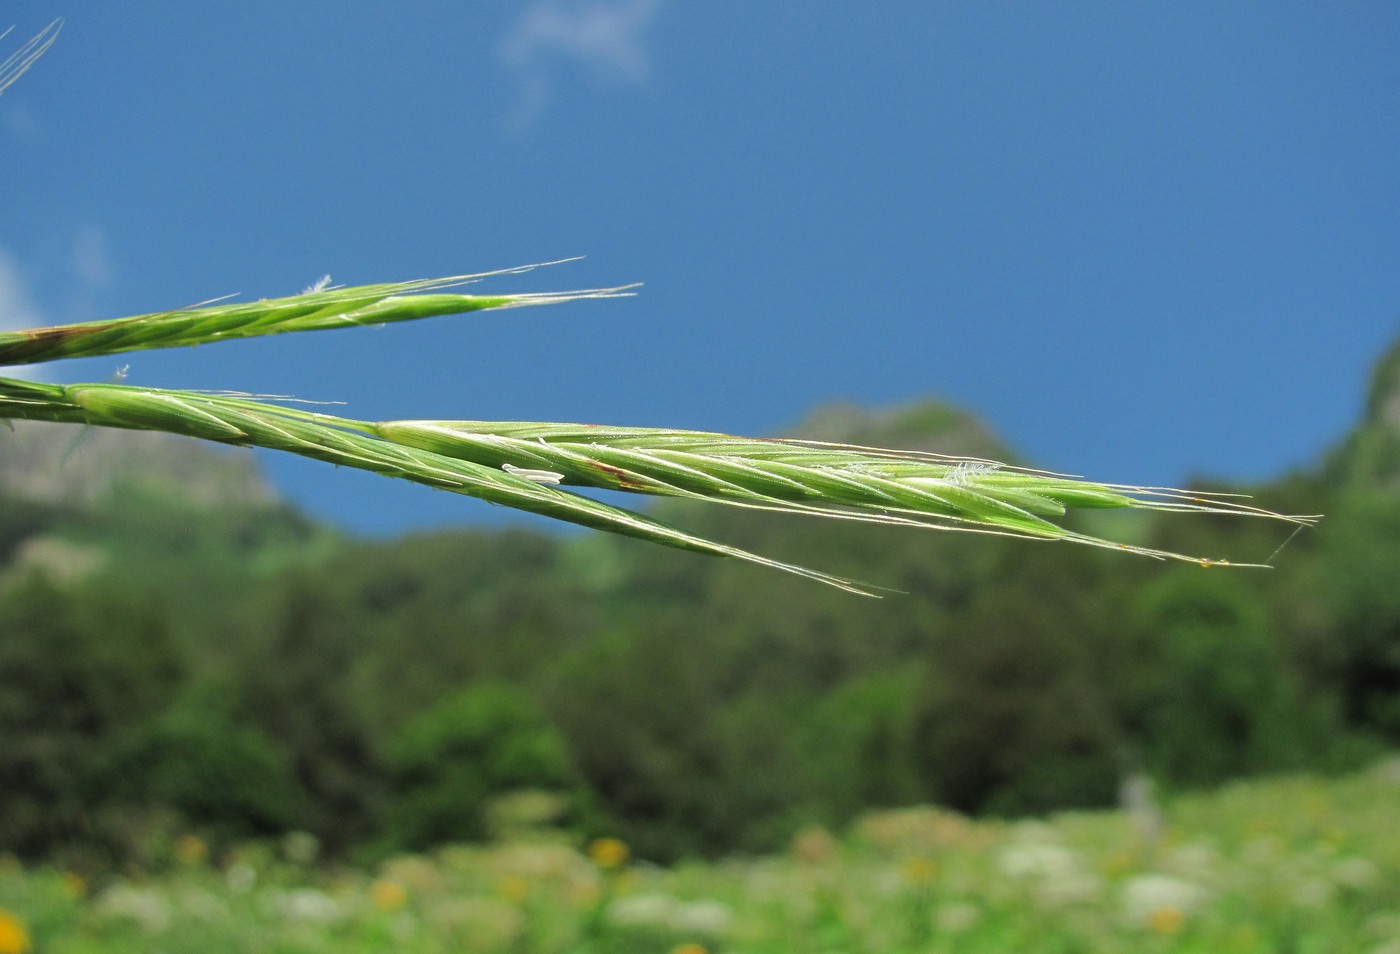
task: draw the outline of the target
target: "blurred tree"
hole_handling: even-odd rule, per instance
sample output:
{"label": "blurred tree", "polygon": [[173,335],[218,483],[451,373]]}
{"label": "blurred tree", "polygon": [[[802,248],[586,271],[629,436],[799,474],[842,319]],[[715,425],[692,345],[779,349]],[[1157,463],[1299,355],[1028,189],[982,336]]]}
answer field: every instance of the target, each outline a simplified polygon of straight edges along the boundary
{"label": "blurred tree", "polygon": [[396,849],[422,849],[441,842],[479,839],[486,834],[487,808],[491,798],[527,788],[567,792],[579,787],[561,737],[538,704],[524,691],[503,683],[483,683],[461,690],[409,720],[396,735],[388,752],[395,786],[395,798],[388,820],[387,839]]}
{"label": "blurred tree", "polygon": [[250,640],[239,663],[241,697],[235,717],[240,724],[255,726],[276,743],[306,794],[306,813],[298,825],[317,835],[332,850],[348,847],[374,830],[383,807],[385,769],[376,744],[377,736],[365,719],[348,677],[367,640],[365,624],[344,601],[318,584],[315,575],[288,576],[277,595],[271,623],[258,641]]}
{"label": "blurred tree", "polygon": [[656,616],[649,631],[618,630],[573,654],[558,667],[558,677],[548,696],[549,707],[587,784],[600,798],[638,853],[650,858],[674,858],[732,844],[736,833],[722,821],[721,761],[722,734],[715,724],[717,690],[702,647],[697,646],[684,616]]}
{"label": "blurred tree", "polygon": [[169,809],[177,813],[183,829],[191,827],[230,839],[279,833],[297,827],[304,813],[304,796],[280,748],[262,730],[235,720],[232,694],[218,686],[207,684],[193,687],[165,713],[126,734],[100,762],[102,787],[106,799],[149,811]]}
{"label": "blurred tree", "polygon": [[87,836],[92,797],[101,797],[102,785],[92,778],[92,768],[116,739],[164,709],[177,690],[182,671],[179,657],[158,604],[98,580],[59,589],[37,574],[11,587],[0,599],[0,787],[0,849],[33,856]]}
{"label": "blurred tree", "polygon": [[1257,592],[1235,574],[1206,572],[1183,566],[1144,586],[1136,600],[1137,619],[1150,635],[1152,670],[1137,714],[1148,766],[1164,778],[1185,785],[1209,784],[1250,772],[1297,768],[1316,758],[1318,745],[1328,728],[1316,709],[1307,705],[1299,692],[1297,674]]}
{"label": "blurred tree", "polygon": [[1400,744],[1400,498],[1392,491],[1355,489],[1341,496],[1322,530],[1325,583],[1340,652],[1339,674],[1347,704],[1347,715],[1353,724],[1378,731],[1391,745]]}
{"label": "blurred tree", "polygon": [[910,665],[901,671],[858,677],[817,698],[794,719],[793,732],[799,736],[802,761],[811,780],[810,801],[834,824],[844,823],[863,810],[917,803],[928,799],[920,772],[920,752],[916,743],[915,724],[917,693],[924,679],[921,667]]}
{"label": "blurred tree", "polygon": [[1116,791],[1121,734],[1114,686],[1128,668],[1124,660],[1131,648],[1120,639],[1116,592],[1100,569],[1100,555],[1057,546],[1036,551],[1005,551],[997,585],[987,587],[956,620],[931,654],[915,722],[915,737],[927,789],[939,802],[964,811],[1035,813],[1057,808],[1109,804]]}

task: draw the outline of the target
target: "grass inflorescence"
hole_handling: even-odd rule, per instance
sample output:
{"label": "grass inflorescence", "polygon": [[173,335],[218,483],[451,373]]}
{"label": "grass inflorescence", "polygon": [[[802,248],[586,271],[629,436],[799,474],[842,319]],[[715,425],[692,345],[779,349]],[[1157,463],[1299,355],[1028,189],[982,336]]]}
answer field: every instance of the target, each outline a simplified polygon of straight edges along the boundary
{"label": "grass inflorescence", "polygon": [[556,303],[585,298],[613,297],[629,293],[627,288],[593,289],[560,293],[538,293],[482,296],[447,291],[487,277],[525,272],[535,265],[495,272],[407,282],[309,290],[298,295],[243,303],[213,304],[100,321],[0,333],[0,366],[44,362],[65,358],[88,357],[150,349],[185,346],[291,332],[373,325],[482,310]]}
{"label": "grass inflorescence", "polygon": [[[1312,518],[1275,515],[1227,497],[1095,482],[969,458],[817,442],[745,438],[700,431],[531,422],[421,421],[368,422],[326,414],[248,396],[107,384],[55,385],[0,378],[0,416],[161,431],[225,443],[275,449],[411,481],[582,525],[685,549],[746,560],[865,594],[871,589],[846,579],[717,543],[634,512],[562,489],[569,486],[704,500],[782,512],[894,525],[975,531],[1108,547],[1156,557],[1221,562],[1113,541],[1078,531],[1057,522],[1073,509],[1137,509],[1264,516],[1306,525]],[[244,303],[214,304],[124,318],[0,334],[0,366],[189,345],[271,334],[371,325],[441,315],[629,294],[630,286],[561,293],[468,295],[446,290],[486,274],[411,282],[309,290],[299,295]]]}

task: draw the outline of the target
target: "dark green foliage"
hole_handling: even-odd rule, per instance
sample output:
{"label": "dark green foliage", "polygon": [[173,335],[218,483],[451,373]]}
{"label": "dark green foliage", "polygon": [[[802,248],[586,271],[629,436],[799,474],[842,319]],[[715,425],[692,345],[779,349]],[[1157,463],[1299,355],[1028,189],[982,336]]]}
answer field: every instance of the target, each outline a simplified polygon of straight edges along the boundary
{"label": "dark green foliage", "polygon": [[352,667],[362,712],[388,737],[402,722],[473,680],[494,679],[528,684],[539,680],[542,663],[589,636],[596,608],[560,571],[559,541],[542,534],[509,530],[495,533],[480,531],[415,535],[387,543],[362,544],[347,548],[307,585],[324,589],[365,635]]}
{"label": "dark green foliage", "polygon": [[1400,497],[1394,492],[1358,492],[1339,501],[1336,513],[1328,522],[1323,542],[1326,592],[1335,628],[1338,673],[1351,719],[1374,727],[1391,745],[1400,744]]}
{"label": "dark green foliage", "polygon": [[1021,555],[1005,554],[1003,566],[932,647],[917,726],[922,769],[936,800],[963,810],[1023,814],[1063,807],[1103,804],[1112,799],[1119,773],[1118,757],[1123,743],[1115,689],[1130,672],[1124,664],[1130,662],[1110,572],[1104,569],[1101,554],[1043,549]]}
{"label": "dark green foliage", "polygon": [[397,796],[389,816],[387,840],[394,849],[424,849],[441,842],[479,839],[487,833],[487,809],[491,798],[519,790],[536,789],[566,792],[576,785],[563,739],[535,700],[526,692],[504,683],[483,683],[455,693],[408,721],[393,738],[388,754]]}
{"label": "dark green foliage", "polygon": [[349,678],[356,660],[365,645],[364,629],[350,608],[307,581],[292,580],[275,596],[277,611],[243,660],[241,719],[276,740],[306,797],[306,812],[297,825],[319,836],[331,848],[344,848],[373,832],[382,809],[383,765],[376,750],[374,729],[365,719]]}
{"label": "dark green foliage", "polygon": [[94,771],[110,745],[161,711],[173,697],[181,680],[181,662],[159,605],[100,583],[77,591],[61,591],[41,577],[31,577],[0,596],[0,847],[24,854],[44,852],[87,837],[91,824],[89,810],[102,796],[106,780]]}
{"label": "dark green foliage", "polygon": [[174,810],[182,825],[230,839],[279,833],[296,827],[305,815],[304,797],[278,744],[255,726],[239,723],[221,693],[203,691],[177,704],[161,716],[125,735],[103,761],[104,796],[118,803],[149,811]]}
{"label": "dark green foliage", "polygon": [[40,504],[21,503],[0,496],[0,567],[12,559],[20,544],[57,522],[62,508]]}
{"label": "dark green foliage", "polygon": [[[550,697],[552,710],[574,753],[580,772],[627,839],[644,856],[670,858],[713,851],[716,845],[755,851],[783,841],[800,822],[834,817],[850,806],[825,804],[823,786],[832,781],[835,794],[848,794],[849,782],[837,780],[825,741],[804,735],[814,692],[765,684],[773,672],[725,644],[735,631],[714,628],[686,613],[652,613],[649,628],[624,628],[604,636],[563,662]],[[807,755],[819,753],[821,761],[809,761]]]}
{"label": "dark green foliage", "polygon": [[920,745],[916,729],[917,693],[924,676],[920,667],[912,664],[902,671],[855,677],[816,699],[794,720],[802,762],[831,820],[842,821],[870,808],[914,804],[928,798],[920,769],[928,753]]}
{"label": "dark green foliage", "polygon": [[1158,775],[1189,786],[1213,783],[1244,773],[1300,768],[1317,760],[1319,743],[1331,726],[1300,694],[1297,674],[1258,594],[1222,574],[1194,572],[1184,568],[1169,573],[1145,586],[1134,603],[1139,623],[1152,638],[1150,650],[1155,664],[1144,688],[1141,730],[1147,765]]}

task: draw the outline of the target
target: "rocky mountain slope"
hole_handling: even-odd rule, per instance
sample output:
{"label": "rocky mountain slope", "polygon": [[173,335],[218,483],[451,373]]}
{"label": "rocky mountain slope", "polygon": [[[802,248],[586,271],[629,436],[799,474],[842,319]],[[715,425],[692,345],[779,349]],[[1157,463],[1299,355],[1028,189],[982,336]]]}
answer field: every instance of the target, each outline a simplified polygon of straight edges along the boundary
{"label": "rocky mountain slope", "polygon": [[21,421],[8,428],[0,427],[0,496],[36,503],[86,507],[101,502],[120,489],[138,489],[177,502],[211,507],[272,505],[278,500],[275,492],[260,474],[250,451],[222,447],[172,435]]}

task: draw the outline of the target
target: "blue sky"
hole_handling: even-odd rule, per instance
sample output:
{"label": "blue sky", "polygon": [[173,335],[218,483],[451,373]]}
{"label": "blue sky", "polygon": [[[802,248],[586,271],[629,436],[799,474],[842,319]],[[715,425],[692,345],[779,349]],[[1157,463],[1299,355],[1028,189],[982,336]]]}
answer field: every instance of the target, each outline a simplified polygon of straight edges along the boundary
{"label": "blue sky", "polygon": [[[347,402],[354,416],[589,421],[779,434],[815,405],[840,398],[877,408],[933,395],[972,409],[1035,464],[1105,480],[1174,485],[1194,475],[1263,480],[1312,461],[1358,417],[1368,368],[1400,330],[1400,13],[1396,4],[804,2],[533,0],[519,2],[23,2],[0,4],[0,26],[15,24],[0,55],[59,15],[67,21],[50,53],[0,98],[0,321],[15,325],[84,320],[183,305],[231,293],[255,297],[295,293],[326,273],[342,284],[459,274],[585,254],[587,259],[481,287],[528,291],[645,282],[640,297],[71,363],[49,370],[58,380],[105,379],[127,362],[131,384],[235,389]],[[288,498],[351,529],[376,533],[490,518],[486,505],[307,462],[266,458],[267,469]]]}

